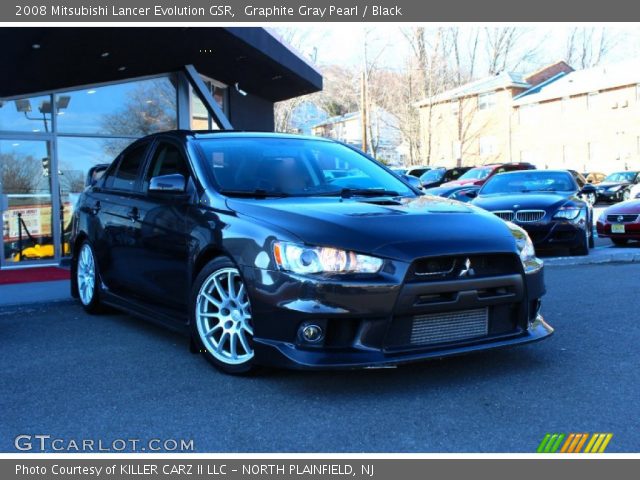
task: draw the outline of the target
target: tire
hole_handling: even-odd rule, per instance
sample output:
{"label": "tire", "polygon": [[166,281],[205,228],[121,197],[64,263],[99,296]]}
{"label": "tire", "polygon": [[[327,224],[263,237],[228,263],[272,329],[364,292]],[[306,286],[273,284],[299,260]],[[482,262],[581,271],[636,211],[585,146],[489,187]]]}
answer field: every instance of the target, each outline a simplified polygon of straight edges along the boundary
{"label": "tire", "polygon": [[585,256],[589,254],[589,247],[590,243],[588,230],[585,228],[583,237],[581,240],[581,244],[577,247],[571,250],[571,254],[578,256]]}
{"label": "tire", "polygon": [[596,201],[596,194],[594,193],[588,193],[586,196],[586,200],[588,204],[592,206],[595,205]]}
{"label": "tire", "polygon": [[627,238],[611,238],[612,242],[617,246],[624,246],[627,244],[628,240]]}
{"label": "tire", "polygon": [[207,263],[197,277],[193,285],[190,303],[190,317],[192,342],[208,361],[225,373],[239,375],[248,373],[254,370],[253,327],[250,304],[245,285],[239,271],[233,262],[225,257],[220,257]]}
{"label": "tire", "polygon": [[593,230],[594,232],[593,225],[593,221],[591,221],[590,224],[589,229],[590,227],[589,234],[588,246],[591,250],[592,249],[595,247],[595,240]]}
{"label": "tire", "polygon": [[77,284],[79,301],[86,312],[93,314],[100,313],[103,309],[100,299],[100,280],[98,266],[94,252],[89,242],[85,240],[81,245],[78,253],[75,271],[75,280]]}

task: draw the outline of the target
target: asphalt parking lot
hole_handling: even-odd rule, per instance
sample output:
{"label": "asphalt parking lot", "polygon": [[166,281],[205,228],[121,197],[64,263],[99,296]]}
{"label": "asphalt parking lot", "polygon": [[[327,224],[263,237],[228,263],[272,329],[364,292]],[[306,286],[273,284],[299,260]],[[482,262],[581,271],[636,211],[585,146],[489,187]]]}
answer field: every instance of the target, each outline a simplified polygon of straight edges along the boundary
{"label": "asphalt parking lot", "polygon": [[218,374],[203,358],[189,353],[183,337],[121,313],[89,317],[75,304],[64,302],[0,309],[0,412],[0,451],[14,451],[14,438],[20,434],[44,434],[67,439],[169,438],[193,439],[196,452],[533,452],[546,432],[613,432],[608,452],[639,451],[640,384],[639,263],[555,267],[547,269],[548,292],[542,313],[556,329],[556,335],[540,343],[512,349],[417,364],[396,369],[331,372],[270,371],[245,379]]}

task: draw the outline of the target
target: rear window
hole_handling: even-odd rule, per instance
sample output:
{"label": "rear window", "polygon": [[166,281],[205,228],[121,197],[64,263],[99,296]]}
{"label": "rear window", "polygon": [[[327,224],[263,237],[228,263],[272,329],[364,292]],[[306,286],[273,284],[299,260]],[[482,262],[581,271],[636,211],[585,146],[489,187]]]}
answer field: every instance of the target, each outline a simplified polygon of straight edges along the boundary
{"label": "rear window", "polygon": [[105,183],[105,187],[120,190],[130,191],[134,190],[141,168],[143,164],[147,147],[147,143],[130,148],[122,156],[114,173],[109,176]]}

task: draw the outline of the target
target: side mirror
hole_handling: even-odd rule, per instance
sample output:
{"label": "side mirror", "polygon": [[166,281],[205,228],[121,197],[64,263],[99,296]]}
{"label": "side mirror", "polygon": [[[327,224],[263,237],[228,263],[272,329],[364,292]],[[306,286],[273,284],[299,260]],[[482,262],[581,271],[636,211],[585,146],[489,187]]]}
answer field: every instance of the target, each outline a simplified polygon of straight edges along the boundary
{"label": "side mirror", "polygon": [[478,196],[478,192],[475,190],[464,191],[464,195],[471,199],[473,199],[477,197]]}
{"label": "side mirror", "polygon": [[169,174],[167,175],[163,175],[151,178],[149,185],[149,192],[176,193],[182,193],[185,191],[186,183],[185,177],[180,174]]}

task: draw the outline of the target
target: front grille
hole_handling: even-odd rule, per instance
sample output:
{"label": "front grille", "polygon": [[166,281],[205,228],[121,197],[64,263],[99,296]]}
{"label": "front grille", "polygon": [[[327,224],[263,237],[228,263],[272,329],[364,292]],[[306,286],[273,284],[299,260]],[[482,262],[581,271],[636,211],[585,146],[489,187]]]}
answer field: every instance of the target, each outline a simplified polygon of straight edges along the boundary
{"label": "front grille", "polygon": [[421,258],[413,263],[408,273],[407,281],[420,282],[440,281],[442,280],[487,277],[511,274],[520,272],[519,258],[515,255],[509,254],[477,254],[473,255],[460,255]]}
{"label": "front grille", "polygon": [[453,342],[483,337],[488,335],[488,308],[478,309],[454,312],[419,315],[414,317],[411,330],[410,345],[415,346],[419,346]]}
{"label": "front grille", "polygon": [[629,223],[634,222],[638,219],[639,215],[635,214],[608,214],[607,217],[607,221],[613,223]]}
{"label": "front grille", "polygon": [[545,210],[520,210],[516,212],[516,221],[525,223],[528,222],[536,222],[541,220],[545,215]]}
{"label": "front grille", "polygon": [[494,214],[503,220],[508,221],[513,221],[514,217],[514,213],[515,212],[506,210],[504,211],[493,211]]}

